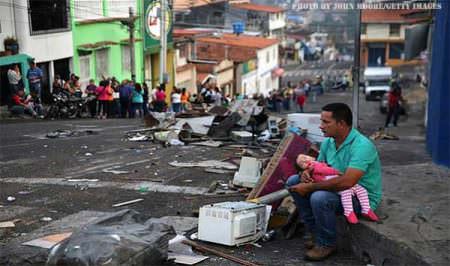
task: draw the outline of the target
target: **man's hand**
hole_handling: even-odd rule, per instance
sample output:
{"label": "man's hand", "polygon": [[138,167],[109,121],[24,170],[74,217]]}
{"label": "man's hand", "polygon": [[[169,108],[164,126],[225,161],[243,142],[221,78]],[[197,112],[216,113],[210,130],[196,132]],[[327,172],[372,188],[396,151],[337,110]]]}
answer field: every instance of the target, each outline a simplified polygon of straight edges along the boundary
{"label": "man's hand", "polygon": [[311,183],[300,183],[298,184],[293,186],[289,188],[289,191],[295,192],[299,194],[304,197],[313,192],[313,184]]}
{"label": "man's hand", "polygon": [[311,166],[309,167],[303,171],[301,175],[301,179],[302,183],[310,183],[314,182],[313,177],[312,179],[313,166]]}

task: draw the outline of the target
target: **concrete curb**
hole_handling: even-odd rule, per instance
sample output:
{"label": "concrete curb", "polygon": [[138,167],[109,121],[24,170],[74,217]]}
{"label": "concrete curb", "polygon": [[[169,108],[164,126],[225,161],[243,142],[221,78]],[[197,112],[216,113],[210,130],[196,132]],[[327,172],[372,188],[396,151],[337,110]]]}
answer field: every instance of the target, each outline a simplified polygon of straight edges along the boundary
{"label": "concrete curb", "polygon": [[360,222],[359,224],[350,226],[343,217],[338,222],[338,245],[341,244],[345,249],[349,249],[356,257],[360,259],[366,264],[389,266],[410,265],[432,265],[411,248],[404,244],[378,232],[368,225],[369,222]]}

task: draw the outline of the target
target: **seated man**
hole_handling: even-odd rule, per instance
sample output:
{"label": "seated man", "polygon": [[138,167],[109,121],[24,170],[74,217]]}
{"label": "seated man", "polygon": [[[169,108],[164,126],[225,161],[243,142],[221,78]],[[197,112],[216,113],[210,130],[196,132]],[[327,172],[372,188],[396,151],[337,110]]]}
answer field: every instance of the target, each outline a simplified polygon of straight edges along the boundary
{"label": "seated man", "polygon": [[[343,207],[338,192],[348,189],[358,184],[367,190],[371,209],[375,210],[381,199],[382,190],[381,177],[381,166],[378,153],[373,143],[356,129],[352,128],[352,112],[346,104],[340,103],[331,103],[322,108],[320,128],[326,137],[321,146],[319,156],[317,160],[326,163],[343,174],[335,178],[316,183],[312,178],[311,168],[302,172],[301,178],[297,175],[292,176],[288,179],[286,184],[289,188],[298,208],[300,216],[308,230],[312,235],[311,241],[307,241],[305,245],[308,250],[305,256],[306,260],[323,260],[332,254],[336,249],[336,214],[343,214]],[[361,214],[361,206],[354,195],[352,199],[355,213]]]}
{"label": "seated man", "polygon": [[12,115],[16,115],[27,114],[32,116],[35,117],[43,118],[42,115],[42,107],[39,103],[35,102],[33,102],[33,98],[29,95],[30,96],[25,96],[25,92],[24,92],[23,88],[20,88],[12,97],[12,104],[13,104],[10,110]]}

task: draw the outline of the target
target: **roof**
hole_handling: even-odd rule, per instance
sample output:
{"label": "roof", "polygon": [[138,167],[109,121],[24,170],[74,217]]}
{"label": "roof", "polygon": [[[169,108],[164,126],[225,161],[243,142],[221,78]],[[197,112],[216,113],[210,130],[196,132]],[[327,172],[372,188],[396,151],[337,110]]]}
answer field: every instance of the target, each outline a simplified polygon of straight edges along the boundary
{"label": "roof", "polygon": [[261,49],[266,48],[273,45],[278,44],[279,41],[276,39],[270,39],[261,37],[257,37],[245,35],[225,34],[219,37],[202,37],[197,39],[198,42],[202,42],[213,43],[223,44],[229,46],[233,46],[249,48],[254,48]]}
{"label": "roof", "polygon": [[242,3],[238,4],[232,4],[232,8],[233,7],[237,9],[241,9],[255,11],[261,12],[276,13],[282,12],[286,11],[284,9],[279,7],[266,5],[262,5],[250,3]]}
{"label": "roof", "polygon": [[214,78],[214,76],[210,73],[201,73],[197,72],[197,82],[199,82],[203,84],[206,80],[209,77]]}
{"label": "roof", "polygon": [[413,18],[409,18],[406,16],[412,12],[419,10],[381,10],[363,9],[361,13],[361,21],[364,23],[403,23],[407,24],[422,21],[422,19]]}
{"label": "roof", "polygon": [[207,30],[195,29],[173,29],[173,34],[172,32],[173,37],[180,37],[193,36],[198,34],[205,33],[214,32],[214,30],[212,29]]}
{"label": "roof", "polygon": [[176,11],[185,11],[193,7],[203,6],[206,5],[218,3],[222,2],[226,2],[228,0],[174,0],[173,3],[173,10]]}

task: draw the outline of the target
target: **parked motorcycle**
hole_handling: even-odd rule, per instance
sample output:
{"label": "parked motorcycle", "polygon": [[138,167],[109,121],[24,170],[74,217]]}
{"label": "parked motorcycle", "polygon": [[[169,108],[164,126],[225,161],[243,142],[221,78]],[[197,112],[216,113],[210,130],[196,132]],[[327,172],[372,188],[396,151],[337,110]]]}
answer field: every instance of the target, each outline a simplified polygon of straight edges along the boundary
{"label": "parked motorcycle", "polygon": [[95,100],[95,96],[89,96],[84,98],[70,95],[68,92],[62,91],[57,93],[53,94],[53,100],[51,105],[47,111],[46,118],[53,119],[71,119],[79,117],[80,118],[89,117],[88,103]]}

